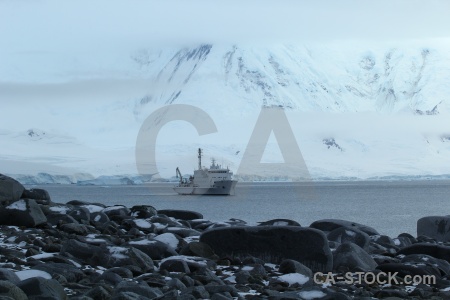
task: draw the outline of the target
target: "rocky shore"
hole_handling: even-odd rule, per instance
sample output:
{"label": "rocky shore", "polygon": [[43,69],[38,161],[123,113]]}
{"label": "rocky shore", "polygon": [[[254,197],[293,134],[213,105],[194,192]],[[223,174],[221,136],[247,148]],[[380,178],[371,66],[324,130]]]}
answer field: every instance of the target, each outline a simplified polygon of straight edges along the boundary
{"label": "rocky shore", "polygon": [[208,221],[198,212],[179,210],[159,210],[149,205],[129,207],[112,206],[75,200],[64,203],[53,203],[47,191],[40,189],[28,190],[12,178],[0,174],[0,299],[113,299],[117,300],[154,299],[402,299],[450,299],[450,217],[425,217],[418,220],[417,237],[405,233],[395,237],[380,235],[374,228],[344,220],[319,220],[306,227],[293,220],[279,219],[261,222],[259,226],[248,226],[243,220],[233,219],[221,223]]}

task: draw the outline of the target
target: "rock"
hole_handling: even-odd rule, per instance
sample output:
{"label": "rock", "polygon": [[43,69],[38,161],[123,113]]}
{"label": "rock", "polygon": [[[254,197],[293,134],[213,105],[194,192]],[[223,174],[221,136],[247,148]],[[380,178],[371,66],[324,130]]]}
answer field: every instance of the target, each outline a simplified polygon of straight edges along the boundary
{"label": "rock", "polygon": [[147,255],[141,251],[135,248],[131,247],[107,246],[103,248],[100,265],[106,268],[119,267],[125,267],[130,268],[130,266],[136,267],[132,271],[136,270],[142,273],[153,271],[154,267],[153,260]]}
{"label": "rock", "polygon": [[243,227],[238,226],[234,227],[224,227],[212,229],[204,232],[200,237],[200,241],[209,245],[218,256],[231,256],[244,257],[250,255],[261,259],[266,262],[278,263],[285,259],[292,259],[300,262],[314,271],[331,271],[332,267],[332,255],[325,234],[319,230],[294,226],[251,226]]}
{"label": "rock", "polygon": [[375,293],[374,296],[377,298],[382,298],[389,299],[387,298],[396,299],[406,299],[408,298],[408,294],[406,291],[394,289],[384,289]]}
{"label": "rock", "polygon": [[122,205],[117,205],[113,206],[107,207],[101,211],[104,213],[111,219],[112,216],[120,216],[124,217],[129,216],[130,212],[130,210],[126,207]]}
{"label": "rock", "polygon": [[74,224],[78,224],[78,221],[76,220],[72,217],[66,214],[56,213],[52,213],[45,216],[47,217],[47,221],[50,225],[67,224],[73,223]]}
{"label": "rock", "polygon": [[144,283],[140,284],[132,282],[123,281],[117,285],[114,290],[114,295],[112,296],[115,296],[120,293],[127,292],[135,293],[136,294],[141,296],[146,297],[149,299],[156,299],[159,297],[163,296],[163,293],[157,288],[152,288],[145,284]]}
{"label": "rock", "polygon": [[163,260],[159,266],[160,270],[165,270],[169,272],[178,272],[186,274],[190,274],[190,270],[188,265],[186,261],[181,259],[172,259],[168,260]]}
{"label": "rock", "polygon": [[313,222],[310,226],[311,228],[315,228],[326,232],[330,232],[337,228],[344,227],[350,228],[354,228],[358,229],[363,232],[367,233],[369,236],[374,235],[379,235],[379,234],[376,230],[371,227],[354,222],[344,220],[334,219],[322,219],[324,220],[320,220]]}
{"label": "rock", "polygon": [[177,255],[177,252],[166,244],[156,240],[140,239],[138,240],[133,240],[128,242],[128,246],[129,245],[139,250],[148,255],[151,259],[156,260],[161,260],[161,259],[175,255]]}
{"label": "rock", "polygon": [[161,214],[181,220],[188,220],[203,219],[203,215],[200,213],[194,211],[184,210],[179,210],[168,209],[164,210],[158,210],[158,214]]}
{"label": "rock", "polygon": [[107,300],[111,298],[111,296],[110,292],[103,287],[101,286],[96,286],[85,293],[85,296],[97,300]]}
{"label": "rock", "polygon": [[22,194],[20,198],[27,199],[31,199],[35,200],[38,204],[45,205],[49,205],[51,201],[50,195],[49,195],[48,191],[47,191],[43,189],[31,189],[29,190],[25,189]]}
{"label": "rock", "polygon": [[195,256],[207,258],[212,259],[217,258],[217,257],[212,249],[208,244],[200,242],[190,242],[189,244],[184,247],[183,248],[180,252],[181,255]]}
{"label": "rock", "polygon": [[356,269],[359,270],[370,271],[374,270],[377,266],[377,264],[371,256],[366,252],[362,248],[355,244],[350,242],[345,242],[338,247],[333,254],[333,269],[336,270],[351,271]]}
{"label": "rock", "polygon": [[446,242],[450,241],[450,216],[429,216],[421,218],[417,222],[417,235],[419,236],[424,235],[422,236],[427,236],[434,239],[438,241]]}
{"label": "rock", "polygon": [[19,300],[27,300],[28,298],[26,294],[18,287],[13,283],[8,281],[0,280],[0,298],[4,297],[4,299],[8,299],[7,296],[10,299]]}
{"label": "rock", "polygon": [[63,231],[70,234],[81,235],[85,236],[88,232],[88,230],[85,225],[81,224],[78,224],[71,223],[67,224],[62,224],[59,228]]}
{"label": "rock", "polygon": [[364,249],[368,247],[370,240],[370,238],[368,234],[356,228],[348,227],[339,227],[328,233],[327,237],[329,241],[333,241],[341,243],[350,242],[355,244]]}
{"label": "rock", "polygon": [[195,287],[190,287],[181,292],[180,296],[186,295],[190,295],[194,296],[194,299],[210,299],[210,295],[209,294],[203,286],[193,286]]}
{"label": "rock", "polygon": [[408,255],[401,259],[401,263],[410,264],[423,264],[431,266],[438,268],[440,272],[444,275],[449,276],[450,274],[450,263],[444,260],[435,258],[431,256],[423,254],[410,254],[412,255]]}
{"label": "rock", "polygon": [[91,223],[96,224],[103,224],[111,220],[109,218],[105,213],[101,212],[94,212],[90,214]]}
{"label": "rock", "polygon": [[279,268],[279,272],[285,274],[294,273],[298,273],[304,275],[308,277],[312,277],[313,275],[312,271],[309,268],[297,261],[289,259],[288,259],[281,261]]}
{"label": "rock", "polygon": [[88,209],[85,207],[79,206],[77,207],[76,207],[69,212],[68,215],[72,217],[80,223],[89,224],[90,220],[90,213]]}
{"label": "rock", "polygon": [[273,219],[271,220],[262,222],[258,222],[258,226],[270,226],[268,225],[275,226],[299,226],[301,225],[297,222],[289,219]]}
{"label": "rock", "polygon": [[40,270],[49,273],[53,278],[55,274],[58,274],[64,276],[67,280],[69,282],[77,282],[84,278],[85,274],[78,268],[72,265],[73,264],[60,263],[50,262],[46,262],[32,267],[32,269],[36,270]]}
{"label": "rock", "polygon": [[432,275],[440,277],[439,271],[435,268],[429,266],[423,265],[415,265],[399,263],[392,263],[388,264],[385,264],[377,266],[376,269],[380,270],[388,274],[390,273],[393,274],[398,271],[398,276],[403,278],[407,275],[413,277],[416,275],[422,276],[425,275]]}
{"label": "rock", "polygon": [[45,279],[41,277],[33,277],[22,281],[17,285],[20,289],[24,291],[27,296],[31,299],[62,299],[60,300],[68,299],[63,287],[54,279]]}
{"label": "rock", "polygon": [[158,214],[157,210],[152,206],[148,205],[136,205],[131,208],[131,216],[132,216],[137,219],[144,219],[149,218]]}
{"label": "rock", "polygon": [[450,262],[450,246],[439,245],[435,244],[422,243],[418,243],[402,249],[397,252],[397,254],[409,255],[412,254],[426,254],[438,259],[442,259],[448,262]]}
{"label": "rock", "polygon": [[0,174],[0,205],[7,205],[11,202],[13,202],[19,200],[25,189],[22,184],[21,184],[16,180],[10,177]]}
{"label": "rock", "polygon": [[47,222],[47,218],[43,213],[40,207],[34,200],[30,199],[20,199],[5,206],[0,208],[0,224],[5,225],[23,226],[28,227],[34,227],[43,224]]}
{"label": "rock", "polygon": [[0,268],[0,281],[8,281],[14,284],[17,284],[20,280],[18,276],[12,271],[8,269]]}
{"label": "rock", "polygon": [[70,239],[63,242],[60,254],[64,256],[74,257],[83,261],[90,265],[95,266],[99,265],[100,259],[103,259],[105,255],[101,247],[81,242],[73,239]]}

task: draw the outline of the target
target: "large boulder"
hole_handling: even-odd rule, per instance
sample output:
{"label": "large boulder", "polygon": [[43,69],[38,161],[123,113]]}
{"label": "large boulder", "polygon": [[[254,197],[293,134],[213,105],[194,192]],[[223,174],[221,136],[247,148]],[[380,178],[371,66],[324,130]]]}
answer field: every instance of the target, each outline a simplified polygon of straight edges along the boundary
{"label": "large boulder", "polygon": [[0,299],[6,299],[23,300],[27,300],[28,298],[26,294],[18,287],[13,283],[8,281],[0,280]]}
{"label": "large boulder", "polygon": [[41,277],[34,277],[24,280],[17,284],[18,287],[25,292],[29,299],[59,299],[63,300],[68,298],[63,288],[60,283],[54,279],[45,279]]}
{"label": "large boulder", "polygon": [[357,245],[362,248],[366,249],[370,242],[370,238],[368,234],[356,228],[346,227],[339,227],[330,232],[327,236],[328,240],[340,243],[351,242]]}
{"label": "large boulder", "polygon": [[377,266],[377,264],[371,256],[366,252],[362,248],[355,244],[350,242],[345,242],[336,249],[333,254],[333,266],[334,270],[342,270],[346,272],[349,271],[356,270],[373,271]]}
{"label": "large boulder", "polygon": [[21,196],[25,189],[22,184],[21,184],[16,180],[10,177],[0,174],[0,204],[3,205],[7,204],[14,201],[19,200]]}
{"label": "large boulder", "polygon": [[300,262],[314,271],[331,271],[333,263],[331,251],[328,244],[328,241],[324,233],[318,230],[309,228],[304,228],[296,226],[238,226],[234,227],[224,227],[211,229],[203,233],[200,237],[200,241],[209,245],[217,255],[222,256],[246,257],[250,255],[261,259],[266,262],[279,263],[285,259],[292,259]]}
{"label": "large boulder", "polygon": [[423,254],[431,256],[435,258],[445,260],[450,263],[450,246],[447,246],[435,244],[421,243],[417,243],[405,248],[404,248],[397,252],[397,255],[401,254],[405,255],[418,254]]}
{"label": "large boulder", "polygon": [[203,219],[203,215],[200,213],[194,211],[186,210],[185,210],[184,210],[164,209],[166,210],[158,210],[158,214],[163,214],[169,217],[172,217],[176,219],[182,220],[186,220]]}
{"label": "large boulder", "polygon": [[421,218],[417,222],[417,236],[425,236],[430,237],[439,241],[445,242],[450,241],[450,216],[429,216]]}
{"label": "large boulder", "polygon": [[47,219],[40,207],[34,200],[30,199],[20,199],[5,206],[0,208],[0,225],[9,225],[30,227],[34,227],[38,225],[46,223]]}
{"label": "large boulder", "polygon": [[334,219],[322,219],[324,220],[319,220],[312,223],[310,226],[312,228],[318,229],[326,232],[330,232],[340,227],[355,228],[363,232],[364,232],[370,236],[375,235],[379,235],[379,234],[374,228],[361,224],[354,222],[344,220]]}
{"label": "large boulder", "polygon": [[32,199],[36,201],[37,203],[41,204],[46,205],[50,204],[51,200],[49,193],[46,190],[42,189],[31,189],[29,190],[25,189],[22,194],[20,198],[28,199]]}

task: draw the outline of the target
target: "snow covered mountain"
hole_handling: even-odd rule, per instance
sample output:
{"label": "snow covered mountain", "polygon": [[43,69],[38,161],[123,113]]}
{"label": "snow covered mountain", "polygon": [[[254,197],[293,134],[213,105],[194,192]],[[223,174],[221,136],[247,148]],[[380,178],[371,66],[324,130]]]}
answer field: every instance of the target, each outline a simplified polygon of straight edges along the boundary
{"label": "snow covered mountain", "polygon": [[[178,120],[167,125],[159,133],[156,148],[157,165],[161,177],[173,177],[175,167],[179,165],[183,173],[190,173],[196,164],[195,148],[204,147],[206,158],[213,157],[236,172],[243,156],[261,108],[274,106],[284,108],[312,178],[366,178],[382,176],[450,175],[450,125],[447,117],[450,112],[450,44],[434,42],[415,42],[384,46],[358,44],[349,42],[307,45],[235,45],[205,44],[182,48],[142,49],[127,53],[57,54],[53,53],[25,54],[11,56],[0,69],[0,98],[15,100],[4,104],[4,111],[9,112],[0,121],[0,169],[9,174],[42,173],[90,173],[94,175],[136,174],[134,148],[139,130],[145,119],[158,108],[172,104],[189,104],[203,109],[215,121],[218,133],[199,137],[192,125]],[[263,162],[283,162],[275,137],[271,135]],[[30,167],[15,171],[10,161],[28,162]]]}

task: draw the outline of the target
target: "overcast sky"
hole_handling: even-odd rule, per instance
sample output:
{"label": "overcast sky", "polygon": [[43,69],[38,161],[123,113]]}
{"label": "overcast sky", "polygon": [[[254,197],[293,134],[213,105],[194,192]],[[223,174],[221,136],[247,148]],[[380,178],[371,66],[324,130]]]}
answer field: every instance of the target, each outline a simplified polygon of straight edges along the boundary
{"label": "overcast sky", "polygon": [[198,0],[184,1],[167,0],[163,1],[86,1],[24,1],[2,0],[0,4],[0,20],[1,52],[48,51],[80,51],[100,47],[130,48],[201,42],[271,42],[328,41],[334,39],[366,39],[378,41],[406,39],[441,39],[450,37],[450,1],[446,0],[360,0],[268,1],[264,0],[252,1],[233,0],[221,1],[202,1]]}

